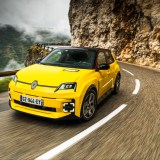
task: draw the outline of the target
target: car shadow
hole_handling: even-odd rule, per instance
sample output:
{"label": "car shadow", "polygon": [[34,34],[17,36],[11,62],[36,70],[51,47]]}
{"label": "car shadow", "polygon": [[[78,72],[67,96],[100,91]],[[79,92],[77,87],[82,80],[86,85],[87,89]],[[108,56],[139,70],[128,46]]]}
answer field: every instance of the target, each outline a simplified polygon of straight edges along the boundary
{"label": "car shadow", "polygon": [[68,118],[58,119],[57,120],[55,119],[47,118],[33,115],[17,111],[16,111],[12,114],[12,118],[20,120],[23,124],[23,122],[26,123],[24,122],[31,123],[35,123],[39,124],[43,126],[43,125],[52,126],[54,125],[67,126],[71,125],[74,126],[78,125],[82,123],[80,120],[76,119],[66,119]]}

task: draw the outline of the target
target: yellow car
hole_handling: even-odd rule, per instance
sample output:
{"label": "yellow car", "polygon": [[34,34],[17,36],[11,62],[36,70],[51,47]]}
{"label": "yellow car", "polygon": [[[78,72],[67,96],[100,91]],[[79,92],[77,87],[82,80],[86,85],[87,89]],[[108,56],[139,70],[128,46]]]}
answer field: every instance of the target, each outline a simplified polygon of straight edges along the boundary
{"label": "yellow car", "polygon": [[87,121],[91,119],[95,114],[97,103],[103,99],[107,93],[111,92],[116,94],[119,91],[121,74],[120,73],[120,68],[111,52],[107,49],[89,48],[61,47],[57,48],[37,64],[32,65],[21,70],[16,74],[12,80],[9,85],[9,96],[10,98],[9,103],[12,109],[31,114],[44,117],[56,119],[71,116],[78,117],[83,121]]}

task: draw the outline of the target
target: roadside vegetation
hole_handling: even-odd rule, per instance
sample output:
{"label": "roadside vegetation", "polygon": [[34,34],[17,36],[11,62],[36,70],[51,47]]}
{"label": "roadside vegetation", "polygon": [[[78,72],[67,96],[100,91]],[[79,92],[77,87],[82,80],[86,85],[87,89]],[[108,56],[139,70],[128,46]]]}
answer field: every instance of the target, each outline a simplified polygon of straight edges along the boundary
{"label": "roadside vegetation", "polygon": [[8,90],[8,86],[10,81],[11,81],[12,78],[8,77],[10,78],[5,78],[1,80],[0,81],[0,92],[3,92]]}
{"label": "roadside vegetation", "polygon": [[66,42],[70,41],[70,37],[67,35],[58,33],[54,33],[49,31],[39,30],[35,31],[35,33],[30,35],[25,33],[24,31],[16,30],[18,29],[14,27],[9,25],[4,25],[6,26],[0,26],[0,57],[1,55],[0,62],[0,71],[3,71],[6,66],[9,62],[11,60],[13,60],[19,64],[23,64],[27,54],[30,47],[31,46],[38,43],[52,43],[61,42],[68,43]]}

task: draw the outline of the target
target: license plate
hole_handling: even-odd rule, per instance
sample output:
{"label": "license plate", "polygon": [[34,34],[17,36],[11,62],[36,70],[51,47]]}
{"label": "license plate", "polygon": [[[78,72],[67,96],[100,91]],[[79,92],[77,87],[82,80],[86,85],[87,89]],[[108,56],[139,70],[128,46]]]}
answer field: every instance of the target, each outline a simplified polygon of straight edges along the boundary
{"label": "license plate", "polygon": [[43,100],[38,99],[24,96],[20,96],[20,101],[26,103],[32,104],[40,106],[43,106],[44,104]]}

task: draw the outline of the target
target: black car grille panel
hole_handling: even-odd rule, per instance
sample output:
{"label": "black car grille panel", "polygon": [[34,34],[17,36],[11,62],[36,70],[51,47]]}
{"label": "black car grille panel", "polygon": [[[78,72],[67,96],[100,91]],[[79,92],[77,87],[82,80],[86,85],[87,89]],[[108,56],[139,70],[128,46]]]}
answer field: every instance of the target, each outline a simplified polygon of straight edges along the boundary
{"label": "black car grille panel", "polygon": [[56,108],[48,107],[44,106],[40,106],[32,104],[22,102],[15,100],[14,101],[15,103],[26,107],[35,109],[48,111],[55,112],[56,112]]}

